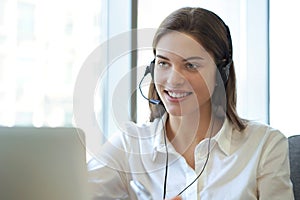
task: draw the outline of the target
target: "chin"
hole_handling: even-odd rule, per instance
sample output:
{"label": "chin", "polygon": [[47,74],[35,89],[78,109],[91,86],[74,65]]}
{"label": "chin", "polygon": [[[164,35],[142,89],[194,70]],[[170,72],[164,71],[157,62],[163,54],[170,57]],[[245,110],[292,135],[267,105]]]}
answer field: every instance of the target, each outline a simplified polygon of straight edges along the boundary
{"label": "chin", "polygon": [[189,106],[186,108],[181,107],[181,109],[177,107],[173,108],[175,107],[170,106],[168,107],[167,105],[166,109],[169,115],[181,117],[186,116],[192,115],[195,116],[200,115],[200,110],[198,106],[193,106],[191,107]]}
{"label": "chin", "polygon": [[175,112],[177,113],[172,112],[168,112],[168,114],[173,116],[180,117],[184,116],[184,114],[180,113]]}
{"label": "chin", "polygon": [[167,109],[168,114],[174,116],[180,117],[187,116],[195,112],[195,110],[193,111],[189,111],[185,110],[187,111],[181,110]]}
{"label": "chin", "polygon": [[182,110],[181,110],[177,108],[176,109],[172,108],[171,108],[167,106],[166,109],[166,110],[169,115],[176,116],[182,116],[183,114]]}

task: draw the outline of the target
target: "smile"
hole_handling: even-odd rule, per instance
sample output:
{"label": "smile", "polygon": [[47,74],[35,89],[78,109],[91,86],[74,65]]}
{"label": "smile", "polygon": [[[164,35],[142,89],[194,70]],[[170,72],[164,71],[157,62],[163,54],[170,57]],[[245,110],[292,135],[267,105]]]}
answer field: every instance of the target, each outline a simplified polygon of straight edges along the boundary
{"label": "smile", "polygon": [[167,91],[168,95],[173,98],[182,98],[187,96],[193,93],[189,92],[177,92]]}

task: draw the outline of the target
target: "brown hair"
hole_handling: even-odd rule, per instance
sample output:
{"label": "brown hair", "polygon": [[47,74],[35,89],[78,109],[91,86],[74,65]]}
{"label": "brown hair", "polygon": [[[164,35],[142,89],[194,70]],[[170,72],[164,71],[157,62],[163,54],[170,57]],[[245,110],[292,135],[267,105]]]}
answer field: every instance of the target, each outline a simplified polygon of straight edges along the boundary
{"label": "brown hair", "polygon": [[[246,125],[246,120],[241,119],[238,115],[236,109],[236,80],[234,66],[232,59],[232,54],[231,37],[228,28],[221,18],[212,12],[202,8],[196,8],[186,7],[177,10],[172,13],[162,22],[153,39],[153,46],[154,56],[156,53],[156,46],[161,37],[172,31],[176,31],[190,35],[204,47],[213,57],[218,68],[223,67],[229,63],[230,66],[229,71],[228,80],[224,82],[225,92],[223,92],[223,97],[219,95],[215,95],[217,88],[216,88],[212,97],[212,102],[216,97],[220,101],[224,111],[226,110],[226,114],[229,120],[233,124],[236,129],[241,130],[245,129]],[[165,111],[164,104],[154,105],[149,104],[151,112],[150,117],[150,121],[152,121],[156,118],[161,116]],[[160,99],[157,93],[154,83],[151,82],[148,95],[150,99]]]}

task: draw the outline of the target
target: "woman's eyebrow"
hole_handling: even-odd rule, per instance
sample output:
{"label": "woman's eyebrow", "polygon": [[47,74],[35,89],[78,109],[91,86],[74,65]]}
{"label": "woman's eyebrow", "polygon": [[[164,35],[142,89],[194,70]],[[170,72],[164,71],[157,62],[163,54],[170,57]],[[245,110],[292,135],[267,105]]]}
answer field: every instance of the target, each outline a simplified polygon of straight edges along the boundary
{"label": "woman's eyebrow", "polygon": [[185,61],[185,62],[189,60],[193,60],[197,59],[204,60],[204,58],[197,56],[191,56],[193,57],[189,57],[182,60]]}
{"label": "woman's eyebrow", "polygon": [[161,55],[156,55],[156,57],[170,61],[170,59]]}
{"label": "woman's eyebrow", "polygon": [[[205,59],[199,56],[191,56],[193,57],[183,58],[182,61],[186,62],[190,60],[195,60],[196,59],[203,60]],[[158,55],[155,56],[158,58],[159,58],[170,61],[170,59],[164,56],[158,54]]]}

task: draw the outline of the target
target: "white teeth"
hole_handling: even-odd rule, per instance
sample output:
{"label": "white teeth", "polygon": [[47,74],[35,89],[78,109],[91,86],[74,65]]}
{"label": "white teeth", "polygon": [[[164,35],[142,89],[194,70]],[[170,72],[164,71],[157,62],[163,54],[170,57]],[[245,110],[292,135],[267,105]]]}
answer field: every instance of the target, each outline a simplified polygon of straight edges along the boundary
{"label": "white teeth", "polygon": [[186,92],[182,93],[168,92],[169,96],[170,96],[174,98],[181,98],[186,96],[190,93]]}

